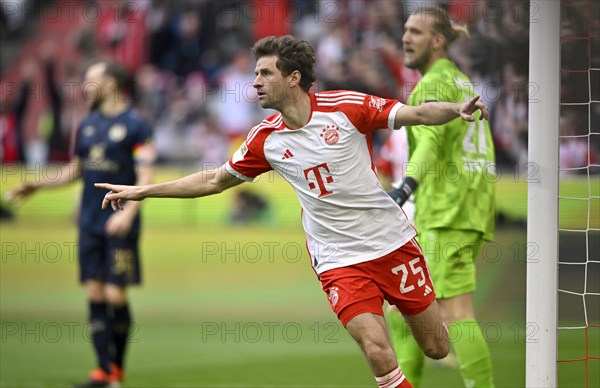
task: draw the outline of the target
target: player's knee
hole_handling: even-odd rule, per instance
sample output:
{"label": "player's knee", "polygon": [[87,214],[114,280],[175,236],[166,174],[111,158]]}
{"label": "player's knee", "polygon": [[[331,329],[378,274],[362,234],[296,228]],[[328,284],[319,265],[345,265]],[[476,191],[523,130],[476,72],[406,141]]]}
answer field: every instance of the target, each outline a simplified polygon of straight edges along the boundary
{"label": "player's knee", "polygon": [[395,360],[395,354],[391,346],[385,344],[380,342],[374,341],[364,341],[361,345],[366,356],[368,360],[373,361],[381,361],[390,359],[391,360]]}
{"label": "player's knee", "polygon": [[448,338],[443,338],[429,344],[423,350],[426,355],[430,358],[435,359],[441,359],[447,356],[450,348]]}
{"label": "player's knee", "polygon": [[101,303],[105,301],[105,297],[102,282],[92,280],[85,282],[85,288],[87,299],[91,302]]}
{"label": "player's knee", "polygon": [[123,287],[112,285],[106,285],[104,289],[104,294],[107,302],[111,305],[119,307],[125,305],[127,302],[127,297],[125,288]]}

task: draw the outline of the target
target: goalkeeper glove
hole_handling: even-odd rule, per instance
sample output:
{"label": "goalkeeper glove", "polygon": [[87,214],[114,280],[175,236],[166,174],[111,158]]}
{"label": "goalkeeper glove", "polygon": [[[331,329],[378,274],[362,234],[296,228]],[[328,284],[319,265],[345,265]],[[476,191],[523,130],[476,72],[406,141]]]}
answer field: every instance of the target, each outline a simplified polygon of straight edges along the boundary
{"label": "goalkeeper glove", "polygon": [[394,187],[387,194],[400,206],[404,205],[413,192],[418,186],[418,182],[414,178],[410,177],[406,177],[398,188]]}

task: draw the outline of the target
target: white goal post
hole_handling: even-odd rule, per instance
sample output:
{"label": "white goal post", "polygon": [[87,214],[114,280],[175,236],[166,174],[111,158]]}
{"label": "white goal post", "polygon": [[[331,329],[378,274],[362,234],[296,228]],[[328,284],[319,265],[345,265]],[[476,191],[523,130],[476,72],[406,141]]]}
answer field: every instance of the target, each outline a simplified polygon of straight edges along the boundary
{"label": "white goal post", "polygon": [[559,146],[560,84],[560,0],[531,0],[532,14],[530,22],[529,82],[535,94],[530,93],[528,132],[528,161],[537,173],[529,179],[528,188],[527,241],[527,271],[526,326],[527,330],[526,357],[526,387],[556,387],[557,383],[558,259]]}

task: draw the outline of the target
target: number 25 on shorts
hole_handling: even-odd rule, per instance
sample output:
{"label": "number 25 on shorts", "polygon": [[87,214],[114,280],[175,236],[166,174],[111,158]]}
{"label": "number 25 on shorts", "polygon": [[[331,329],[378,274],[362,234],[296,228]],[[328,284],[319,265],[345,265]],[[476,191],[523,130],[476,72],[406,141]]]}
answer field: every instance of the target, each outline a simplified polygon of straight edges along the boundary
{"label": "number 25 on shorts", "polygon": [[[409,271],[406,264],[402,264],[391,269],[392,273],[398,276],[401,272],[400,292],[403,294],[413,291],[415,288],[414,284],[406,285],[409,275]],[[413,259],[408,263],[412,274],[420,276],[417,282],[418,287],[422,287],[426,281],[424,272],[422,267],[419,264],[421,259],[422,258],[418,257]],[[413,276],[410,277],[413,278]]]}

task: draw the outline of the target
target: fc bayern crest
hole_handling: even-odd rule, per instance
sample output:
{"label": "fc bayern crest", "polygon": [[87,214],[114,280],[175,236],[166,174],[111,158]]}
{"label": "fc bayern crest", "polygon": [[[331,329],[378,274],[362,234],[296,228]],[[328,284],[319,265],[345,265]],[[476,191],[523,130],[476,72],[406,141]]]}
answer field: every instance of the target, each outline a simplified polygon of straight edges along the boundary
{"label": "fc bayern crest", "polygon": [[339,128],[333,124],[329,125],[328,125],[322,129],[322,133],[320,135],[324,140],[326,144],[331,145],[338,143],[339,139]]}
{"label": "fc bayern crest", "polygon": [[338,292],[338,287],[331,287],[329,291],[329,297],[330,303],[334,306],[338,303],[339,297],[337,290]]}

